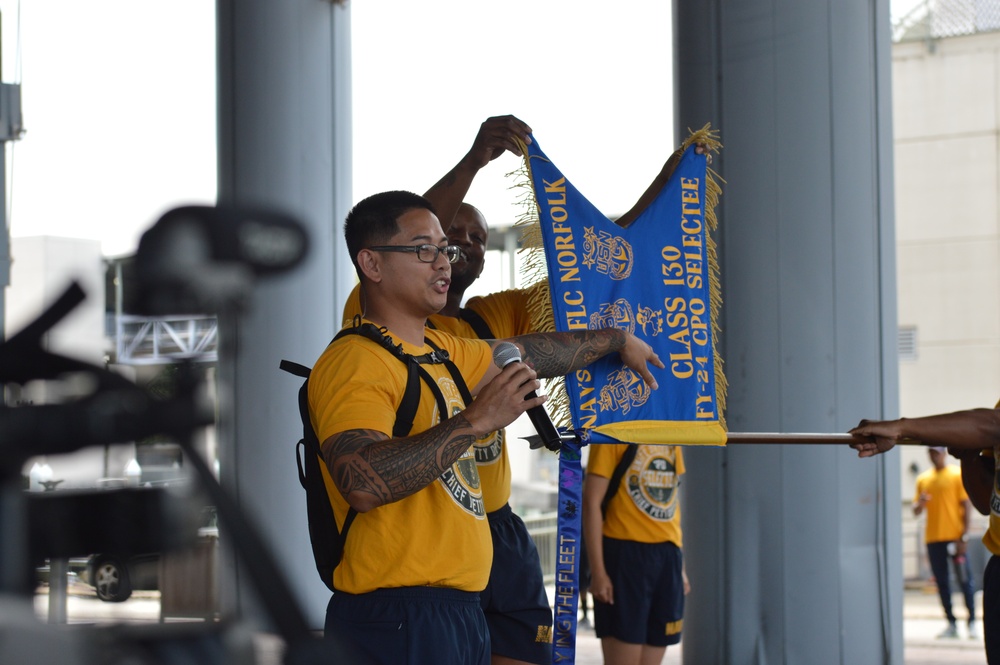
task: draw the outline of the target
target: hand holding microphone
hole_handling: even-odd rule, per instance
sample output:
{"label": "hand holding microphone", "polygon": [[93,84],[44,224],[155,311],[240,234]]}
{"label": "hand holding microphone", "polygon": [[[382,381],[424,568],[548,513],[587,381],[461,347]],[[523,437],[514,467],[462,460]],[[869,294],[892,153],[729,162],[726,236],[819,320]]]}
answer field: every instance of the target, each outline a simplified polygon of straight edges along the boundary
{"label": "hand holding microphone", "polygon": [[[543,446],[550,450],[557,451],[561,448],[561,438],[558,431],[551,420],[543,406],[535,406],[526,410]],[[494,363],[501,369],[514,362],[521,362],[520,352],[517,346],[509,342],[500,342],[494,347],[493,352]],[[525,396],[525,400],[535,399],[537,395],[533,389]],[[532,445],[532,448],[537,448],[537,445]]]}

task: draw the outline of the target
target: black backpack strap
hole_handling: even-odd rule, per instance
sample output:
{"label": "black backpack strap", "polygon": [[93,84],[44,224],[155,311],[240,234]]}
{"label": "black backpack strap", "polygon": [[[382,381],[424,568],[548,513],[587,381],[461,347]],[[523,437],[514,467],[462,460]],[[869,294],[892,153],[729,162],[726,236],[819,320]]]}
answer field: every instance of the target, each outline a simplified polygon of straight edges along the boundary
{"label": "black backpack strap", "polygon": [[[347,533],[357,514],[350,506],[342,528],[337,530],[335,516],[326,491],[322,473],[323,458],[320,443],[311,423],[308,408],[308,384],[310,369],[296,363],[282,359],[279,367],[283,370],[305,378],[298,395],[300,417],[303,423],[303,437],[296,446],[296,458],[300,483],[306,491],[308,526],[317,570],[326,585],[333,591],[332,573],[342,559]],[[330,524],[335,537],[330,538]]]}
{"label": "black backpack strap", "polygon": [[370,323],[363,323],[357,326],[345,328],[338,333],[334,338],[334,341],[348,334],[358,334],[375,342],[406,364],[412,359],[421,364],[434,364],[444,362],[448,356],[446,352],[431,344],[432,352],[421,356],[412,356],[404,351],[401,344],[394,344],[392,339],[386,334],[387,330]]}
{"label": "black backpack strap", "polygon": [[436,400],[442,421],[450,417],[444,397],[437,385],[436,381],[420,366],[426,364],[443,364],[449,372],[467,407],[472,401],[472,396],[457,366],[450,360],[447,352],[437,346],[430,340],[425,338],[425,343],[432,348],[432,352],[421,356],[411,356],[403,353],[409,370],[407,390],[397,412],[397,426],[403,416],[408,420],[409,424],[404,432],[397,434],[394,427],[394,436],[402,437],[408,435],[411,428],[420,397],[420,392],[416,389],[411,389],[409,383],[416,383],[415,374],[419,376],[427,385]]}
{"label": "black backpack strap", "polygon": [[420,400],[420,391],[419,384],[421,379],[419,366],[414,362],[406,362],[407,368],[407,382],[403,397],[397,409],[395,422],[393,428],[393,438],[399,438],[406,437],[412,429],[413,423]]}
{"label": "black backpack strap", "polygon": [[[393,437],[400,438],[407,436],[411,430],[420,399],[419,381],[423,379],[430,389],[436,400],[443,419],[448,417],[445,400],[433,379],[425,371],[420,368],[420,364],[430,364],[445,363],[454,376],[458,374],[457,368],[452,371],[453,363],[451,363],[446,352],[425,339],[432,349],[431,353],[420,356],[413,356],[404,352],[401,344],[394,344],[391,338],[386,335],[384,330],[370,323],[365,323],[341,330],[334,339],[336,340],[346,334],[359,334],[375,342],[388,351],[407,366],[407,382],[403,398],[397,409],[396,418],[393,429]],[[464,381],[459,387],[461,391],[465,386]]]}
{"label": "black backpack strap", "polygon": [[467,308],[461,308],[459,314],[460,318],[468,323],[473,329],[480,339],[494,339],[495,337],[488,324],[478,313],[471,309]]}
{"label": "black backpack strap", "polygon": [[467,406],[471,404],[473,400],[471,393],[465,381],[457,367],[450,359],[447,352],[439,348],[430,339],[425,339],[425,343],[429,345],[433,350],[432,354],[442,359],[441,361],[448,370],[461,394],[466,405]]}
{"label": "black backpack strap", "polygon": [[311,369],[305,366],[295,362],[284,359],[280,361],[279,368],[280,369],[296,376],[303,378],[308,378],[311,372]]}
{"label": "black backpack strap", "polygon": [[611,476],[607,490],[601,504],[602,517],[606,517],[607,508],[610,502],[617,491],[624,475],[634,459],[637,452],[637,444],[628,444],[627,448],[620,459]]}
{"label": "black backpack strap", "polygon": [[397,411],[397,417],[393,433],[395,437],[406,437],[412,428],[412,424],[420,399],[419,390],[415,390],[418,375],[426,383],[437,401],[442,420],[449,416],[444,398],[432,377],[419,366],[423,364],[443,364],[447,368],[467,405],[471,404],[472,396],[456,365],[450,360],[447,352],[425,338],[425,342],[433,350],[428,354],[413,356],[404,352],[401,344],[394,344],[391,338],[386,335],[384,330],[370,323],[363,324],[342,330],[335,339],[347,334],[359,334],[376,342],[407,365],[408,369],[407,387],[402,401]]}

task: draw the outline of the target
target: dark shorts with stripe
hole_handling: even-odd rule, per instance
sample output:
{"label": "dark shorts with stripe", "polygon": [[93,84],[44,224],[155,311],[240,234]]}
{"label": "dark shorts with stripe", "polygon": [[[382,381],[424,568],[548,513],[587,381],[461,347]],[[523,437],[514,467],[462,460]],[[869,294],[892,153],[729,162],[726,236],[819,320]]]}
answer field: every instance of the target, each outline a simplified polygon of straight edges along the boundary
{"label": "dark shorts with stripe", "polygon": [[494,555],[488,587],[481,593],[481,601],[490,633],[493,654],[542,665],[551,663],[551,637],[552,615],[544,585],[539,555],[523,521],[506,505],[500,509],[488,514],[493,543]]}
{"label": "dark shorts with stripe", "polygon": [[380,590],[358,595],[335,591],[328,605],[325,626],[325,638],[330,644],[330,661],[347,665],[391,665],[431,663],[445,665],[490,665],[490,645],[489,634],[480,604],[479,594],[450,589],[426,587],[406,587]]}
{"label": "dark shorts with stripe", "polygon": [[665,646],[680,643],[684,603],[681,550],[674,543],[641,543],[604,537],[603,541],[605,566],[612,583],[614,592],[614,605],[595,602],[595,633],[598,638],[612,637],[626,643]]}
{"label": "dark shorts with stripe", "polygon": [[991,665],[1000,665],[1000,556],[992,555],[988,561],[983,578],[983,592],[982,596],[983,608],[983,631],[987,661]]}

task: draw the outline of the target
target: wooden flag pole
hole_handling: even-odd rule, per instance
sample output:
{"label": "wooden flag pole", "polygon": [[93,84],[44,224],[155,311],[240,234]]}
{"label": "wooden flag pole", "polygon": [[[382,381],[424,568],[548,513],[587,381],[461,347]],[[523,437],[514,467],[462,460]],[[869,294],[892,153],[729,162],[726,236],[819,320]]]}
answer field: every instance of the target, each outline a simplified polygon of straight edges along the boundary
{"label": "wooden flag pole", "polygon": [[[846,445],[860,440],[847,433],[757,433],[731,433],[727,434],[726,445],[735,444],[835,444]],[[529,435],[520,438],[529,442],[531,449],[542,448],[542,442],[540,437],[536,435]],[[913,439],[896,440],[895,445],[925,445],[923,442]],[[571,434],[568,439],[573,440]]]}
{"label": "wooden flag pole", "polygon": [[[729,432],[727,436],[727,445],[732,444],[849,444],[860,440],[850,434],[826,433],[737,433]],[[898,445],[924,445],[921,441],[910,439],[904,439],[894,442]]]}

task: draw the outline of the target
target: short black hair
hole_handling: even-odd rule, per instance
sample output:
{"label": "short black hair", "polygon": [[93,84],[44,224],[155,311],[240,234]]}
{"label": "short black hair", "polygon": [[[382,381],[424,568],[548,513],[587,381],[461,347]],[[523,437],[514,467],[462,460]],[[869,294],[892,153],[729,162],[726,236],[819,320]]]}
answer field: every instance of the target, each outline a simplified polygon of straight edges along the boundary
{"label": "short black hair", "polygon": [[386,244],[399,230],[397,220],[409,210],[424,209],[436,214],[432,205],[425,197],[406,191],[397,190],[374,194],[357,203],[347,215],[344,225],[345,241],[353,263],[360,279],[361,275],[357,259],[358,253],[368,247]]}

